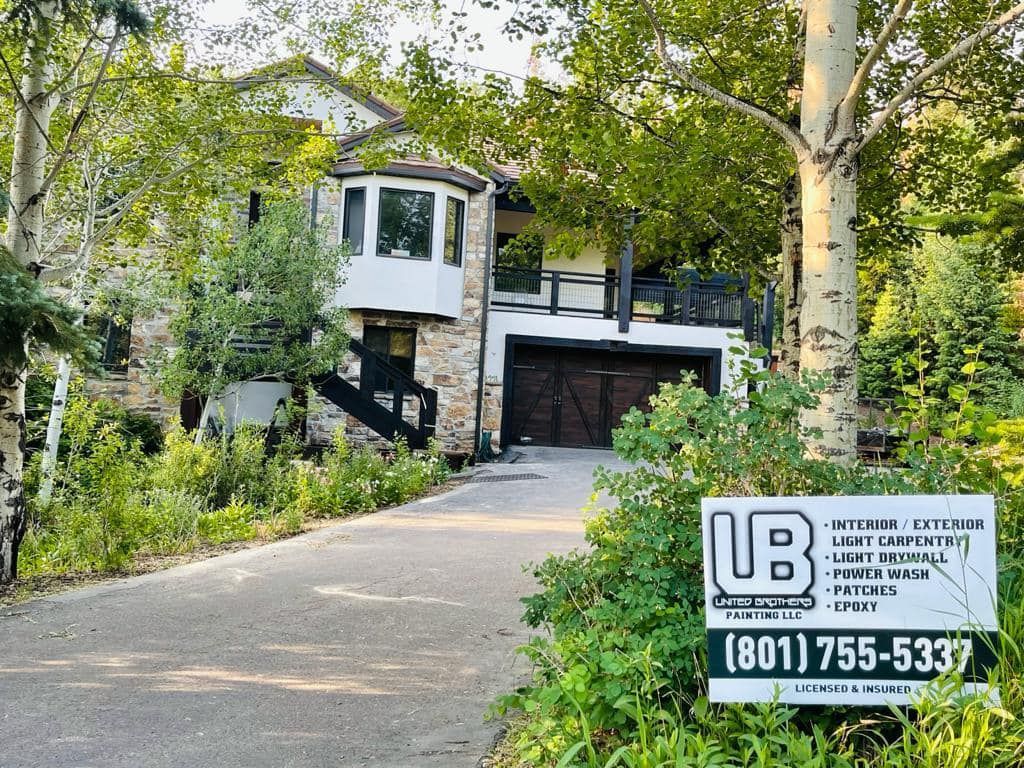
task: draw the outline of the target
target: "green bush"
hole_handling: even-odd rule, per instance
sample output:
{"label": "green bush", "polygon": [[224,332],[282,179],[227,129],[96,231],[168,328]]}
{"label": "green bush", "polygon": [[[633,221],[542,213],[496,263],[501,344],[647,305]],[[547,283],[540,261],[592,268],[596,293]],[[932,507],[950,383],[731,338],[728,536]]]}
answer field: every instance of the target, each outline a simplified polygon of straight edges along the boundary
{"label": "green bush", "polygon": [[[634,465],[628,472],[597,471],[595,491],[607,491],[615,501],[613,508],[596,510],[586,523],[587,551],[550,557],[534,569],[542,590],[526,600],[526,622],[549,631],[523,649],[535,668],[533,683],[500,700],[498,712],[514,706],[527,712],[527,721],[516,737],[522,758],[530,765],[602,765],[846,766],[868,754],[898,765],[899,743],[886,741],[903,727],[890,716],[858,741],[845,737],[861,714],[841,709],[799,711],[781,707],[709,708],[704,697],[706,662],[700,505],[701,497],[994,492],[998,498],[1004,628],[1012,627],[1000,685],[1021,717],[1020,660],[1023,546],[1019,535],[1023,512],[1020,465],[1009,460],[1019,435],[970,402],[966,386],[953,403],[907,393],[899,419],[910,439],[900,452],[906,468],[843,467],[809,457],[797,419],[798,410],[815,406],[818,382],[796,383],[761,372],[749,376],[760,388],[742,400],[727,393],[712,397],[690,383],[663,386],[648,415],[633,409],[613,436],[616,453]],[[941,697],[914,722],[922,745],[945,729],[966,740],[972,727],[994,729],[1000,724],[965,705],[962,713]],[[1008,736],[992,736],[1004,751]],[[973,764],[1020,765],[1007,760]],[[921,758],[917,746],[906,753]],[[973,763],[932,762],[941,766]]]}
{"label": "green bush", "polygon": [[[622,696],[616,706],[629,724],[622,734],[612,735],[592,731],[584,711],[574,723],[576,739],[561,749],[558,765],[594,768],[684,766],[838,768],[1017,768],[1024,763],[1024,689],[1021,676],[1024,642],[1024,578],[1019,568],[1004,572],[1000,587],[1002,641],[999,650],[1000,663],[988,683],[999,690],[1001,702],[995,707],[987,695],[962,695],[961,682],[954,673],[936,681],[912,709],[897,707],[875,713],[839,708],[799,708],[774,704],[738,705],[711,705],[706,698],[675,697],[669,704],[650,695],[650,688]],[[522,753],[528,757],[539,754],[527,731],[519,733]],[[656,679],[649,662],[645,670],[649,681]],[[553,759],[531,761],[537,764],[553,764]]]}
{"label": "green bush", "polygon": [[[1005,416],[1024,416],[1019,317],[1013,315],[1006,286],[994,280],[985,266],[992,258],[991,248],[943,238],[928,238],[922,247],[911,255],[899,281],[892,282],[880,292],[869,327],[859,343],[858,385],[862,396],[889,398],[901,394],[901,382],[893,367],[913,354],[928,358],[931,363],[919,372],[929,391],[945,393],[950,386],[964,384],[963,365],[974,355],[986,364],[974,381],[975,399]],[[973,347],[977,352],[967,352],[964,347]]]}
{"label": "green bush", "polygon": [[[128,430],[124,425],[130,423],[105,403],[76,396],[69,399],[53,497],[48,505],[30,504],[30,526],[21,547],[20,571],[24,574],[124,570],[137,554],[166,554],[186,552],[200,545],[280,536],[298,532],[307,518],[340,516],[404,502],[448,477],[447,466],[436,445],[420,457],[399,444],[391,461],[371,449],[351,451],[341,432],[321,463],[300,461],[301,445],[287,436],[272,454],[267,452],[264,427],[243,425],[233,435],[195,444],[192,436],[179,429],[169,431],[156,455],[146,455],[146,430]],[[38,454],[29,472],[29,492],[38,485]]]}

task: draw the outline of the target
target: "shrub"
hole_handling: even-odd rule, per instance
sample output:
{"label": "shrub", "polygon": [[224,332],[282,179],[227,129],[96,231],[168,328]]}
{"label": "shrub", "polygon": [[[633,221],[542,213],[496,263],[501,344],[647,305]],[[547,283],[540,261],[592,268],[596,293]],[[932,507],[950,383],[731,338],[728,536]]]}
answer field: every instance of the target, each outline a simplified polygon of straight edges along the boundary
{"label": "shrub", "polygon": [[251,503],[232,498],[226,506],[200,515],[198,519],[198,535],[205,541],[216,544],[232,541],[242,541],[255,538],[257,534],[256,522],[257,514],[256,509]]}
{"label": "shrub", "polygon": [[712,396],[689,382],[661,387],[649,415],[632,409],[613,438],[617,455],[637,465],[625,473],[598,469],[594,491],[606,491],[618,501],[613,509],[599,509],[585,524],[590,551],[551,557],[534,570],[543,591],[527,599],[525,619],[532,627],[550,627],[552,640],[534,639],[527,652],[539,670],[534,685],[503,703],[538,706],[555,719],[582,707],[593,729],[622,729],[629,718],[616,704],[623,695],[649,685],[646,669],[654,669],[660,689],[700,694],[704,661],[703,582],[700,501],[704,496],[819,495],[892,492],[894,482],[858,467],[844,468],[806,456],[797,418],[800,409],[813,406],[815,398],[807,387],[774,377],[740,409],[730,394]]}
{"label": "shrub", "polygon": [[[843,467],[809,457],[797,418],[799,410],[815,406],[818,381],[796,382],[749,370],[744,377],[760,387],[744,399],[728,394],[711,396],[688,382],[662,387],[649,414],[631,410],[613,436],[616,453],[634,465],[627,471],[597,470],[595,492],[608,491],[616,505],[596,510],[585,523],[589,550],[549,558],[534,569],[542,590],[526,600],[525,621],[548,630],[550,638],[534,638],[523,651],[536,666],[532,683],[499,701],[498,713],[511,706],[525,710],[529,717],[517,740],[524,760],[534,765],[603,765],[618,754],[616,765],[646,765],[849,765],[848,711],[836,708],[796,717],[796,709],[756,707],[713,708],[711,721],[694,715],[695,707],[704,707],[706,661],[700,499],[714,496],[851,495],[921,493],[996,493],[998,500],[1001,559],[1000,573],[1018,586],[1001,585],[1004,607],[1016,600],[1016,632],[1009,644],[1022,642],[1019,575],[1024,558],[1019,532],[1023,509],[1019,466],[1010,460],[1018,434],[1008,426],[995,430],[995,417],[971,404],[967,385],[950,402],[908,391],[898,418],[910,441],[899,451],[906,468]],[[895,731],[890,717],[889,731],[881,725],[855,749],[857,755],[874,754],[872,738],[882,743]],[[1003,686],[1014,688],[1013,700],[1020,704],[1020,681],[1005,664]],[[939,733],[952,716],[946,713],[918,723]],[[786,761],[821,750],[819,762]],[[667,762],[670,748],[687,757],[683,762]],[[655,734],[664,741],[657,751],[650,746]],[[978,727],[994,725],[974,718]]]}
{"label": "shrub", "polygon": [[[307,518],[345,515],[407,500],[447,478],[447,465],[436,446],[421,458],[399,445],[391,462],[368,448],[352,452],[341,433],[321,464],[299,460],[301,445],[288,436],[268,455],[262,426],[242,426],[231,436],[194,444],[193,437],[180,429],[170,430],[156,455],[147,456],[140,436],[123,428],[124,420],[112,419],[110,405],[76,396],[69,400],[53,498],[47,506],[32,502],[29,529],[21,547],[21,573],[119,570],[127,567],[137,553],[162,554],[186,552],[201,543],[215,544],[298,533]],[[29,475],[38,474],[38,455]]]}

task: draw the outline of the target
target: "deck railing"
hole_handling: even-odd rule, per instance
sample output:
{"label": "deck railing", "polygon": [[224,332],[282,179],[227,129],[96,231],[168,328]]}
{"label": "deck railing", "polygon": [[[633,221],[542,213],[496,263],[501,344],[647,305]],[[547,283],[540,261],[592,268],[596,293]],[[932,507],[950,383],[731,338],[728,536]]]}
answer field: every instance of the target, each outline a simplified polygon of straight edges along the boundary
{"label": "deck railing", "polygon": [[[491,302],[492,307],[523,311],[617,319],[619,315],[619,302],[621,282],[619,277],[561,271],[495,268],[492,275]],[[680,284],[665,280],[633,277],[630,306],[630,320],[676,324],[736,328],[743,327],[745,306],[748,302],[744,284],[740,278],[710,281],[695,280]]]}

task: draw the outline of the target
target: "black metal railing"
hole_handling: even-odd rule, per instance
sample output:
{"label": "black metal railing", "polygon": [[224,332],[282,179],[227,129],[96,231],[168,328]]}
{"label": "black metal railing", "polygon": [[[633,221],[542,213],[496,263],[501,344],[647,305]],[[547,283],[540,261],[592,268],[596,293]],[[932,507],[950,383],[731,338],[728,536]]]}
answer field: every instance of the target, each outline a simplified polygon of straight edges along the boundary
{"label": "black metal railing", "polygon": [[[360,374],[358,387],[334,373],[315,378],[312,385],[318,392],[377,433],[390,440],[403,436],[412,448],[424,448],[435,430],[437,410],[437,391],[421,384],[407,374],[389,363],[362,343],[352,339],[349,343],[350,350],[360,359]],[[377,383],[383,377],[388,383],[388,390],[377,389]]]}
{"label": "black metal railing", "polygon": [[[620,277],[557,271],[495,268],[492,277],[491,306],[554,314],[589,316],[616,319],[619,315]],[[633,277],[629,319],[687,325],[745,328],[751,321],[745,282],[739,278],[723,278],[710,281],[692,280],[679,284],[666,280]]]}

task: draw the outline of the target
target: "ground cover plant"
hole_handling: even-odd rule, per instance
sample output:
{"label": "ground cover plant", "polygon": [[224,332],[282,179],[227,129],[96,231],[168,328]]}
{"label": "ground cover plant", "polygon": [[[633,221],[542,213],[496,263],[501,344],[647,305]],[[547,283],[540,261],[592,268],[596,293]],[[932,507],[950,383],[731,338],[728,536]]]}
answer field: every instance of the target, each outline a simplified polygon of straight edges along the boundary
{"label": "ground cover plant", "polygon": [[[689,383],[663,386],[649,414],[631,411],[613,438],[617,455],[636,464],[629,472],[597,471],[595,488],[614,497],[614,507],[595,509],[585,524],[589,550],[549,558],[534,568],[542,590],[526,600],[526,621],[548,632],[522,649],[534,664],[533,682],[498,701],[498,714],[516,708],[526,713],[510,736],[516,756],[507,765],[552,766],[802,766],[1024,766],[1024,545],[1021,518],[1024,507],[1019,426],[1000,421],[970,400],[972,377],[981,363],[976,359],[964,365],[967,384],[951,388],[947,397],[931,397],[915,383],[906,385],[894,417],[907,440],[900,450],[901,467],[843,466],[810,457],[797,412],[814,404],[821,381],[799,382],[748,369],[737,391],[711,396]],[[873,711],[862,708],[714,705],[707,700],[700,497],[723,496],[906,494],[910,493],[992,493],[996,496],[999,544],[1000,663],[990,682],[1000,687],[1001,706],[959,696],[956,675],[940,679],[916,708]],[[747,382],[759,385],[748,395]]]}
{"label": "ground cover plant", "polygon": [[[196,444],[191,435],[178,428],[167,432],[159,449],[152,451],[153,434],[138,429],[137,420],[126,419],[111,403],[76,396],[68,404],[62,450],[51,501],[30,504],[28,529],[21,546],[21,576],[126,570],[141,556],[185,553],[203,545],[271,538],[297,533],[309,519],[345,516],[396,504],[422,494],[448,478],[450,469],[436,446],[416,456],[401,442],[389,458],[371,448],[353,449],[339,430],[329,448],[317,460],[302,460],[299,441],[287,436],[273,451],[267,450],[265,428],[249,424],[226,436]],[[39,472],[29,472],[30,489],[34,487]]]}

